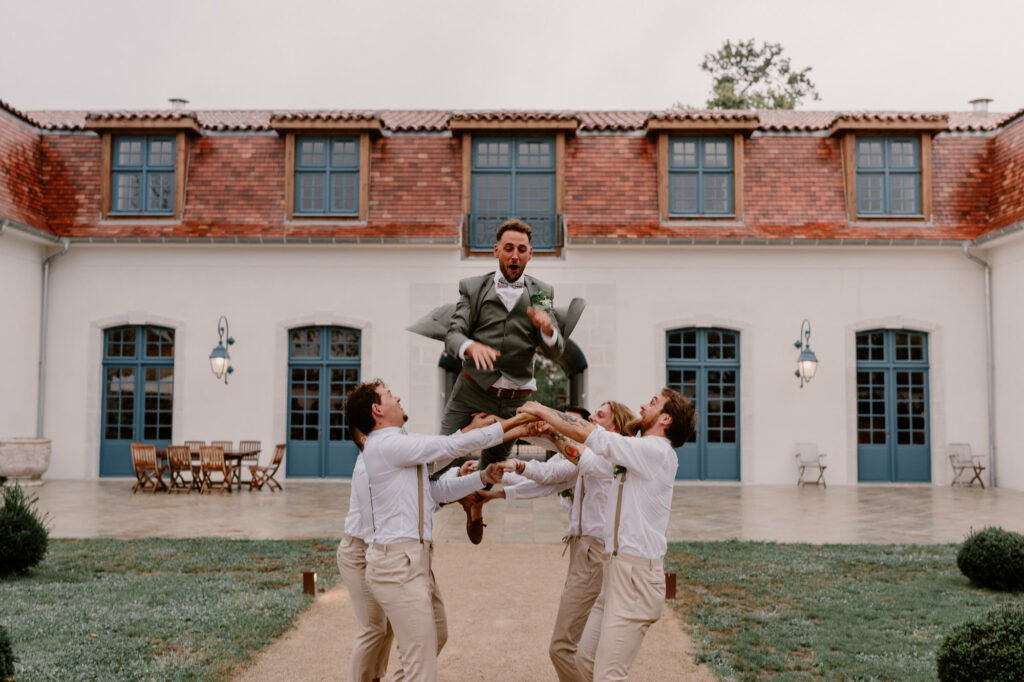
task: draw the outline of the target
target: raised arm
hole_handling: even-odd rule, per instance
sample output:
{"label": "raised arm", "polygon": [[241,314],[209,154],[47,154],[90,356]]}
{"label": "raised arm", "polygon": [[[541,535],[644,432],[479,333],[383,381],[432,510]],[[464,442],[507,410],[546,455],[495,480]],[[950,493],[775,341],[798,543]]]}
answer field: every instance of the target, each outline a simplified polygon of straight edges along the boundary
{"label": "raised arm", "polygon": [[548,423],[554,431],[578,443],[583,443],[594,429],[594,425],[577,416],[554,410],[535,401],[528,401],[517,410],[521,414],[529,414]]}

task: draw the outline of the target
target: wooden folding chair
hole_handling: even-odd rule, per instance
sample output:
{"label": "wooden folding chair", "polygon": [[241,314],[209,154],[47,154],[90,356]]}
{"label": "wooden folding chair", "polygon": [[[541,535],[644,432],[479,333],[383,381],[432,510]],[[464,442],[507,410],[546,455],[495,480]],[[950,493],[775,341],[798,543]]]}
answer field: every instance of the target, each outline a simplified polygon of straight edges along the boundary
{"label": "wooden folding chair", "polygon": [[[243,455],[239,463],[239,469],[236,473],[237,479],[240,487],[243,482],[241,479],[241,474],[243,470],[248,469],[251,471],[251,467],[259,464],[259,456],[261,449],[261,441],[255,440],[241,440],[239,443],[239,451],[247,454]],[[243,481],[246,483],[251,483],[251,477],[249,481]]]}
{"label": "wooden folding chair", "polygon": [[[819,453],[817,443],[797,443],[795,456],[798,467],[798,480],[797,485],[801,486],[809,484],[820,485],[827,488],[823,473],[827,467],[823,462],[826,453]],[[813,477],[815,470],[817,474],[816,479],[812,480],[805,479],[805,471]]]}
{"label": "wooden folding chair", "polygon": [[249,467],[251,472],[250,491],[254,488],[261,490],[264,484],[267,484],[271,491],[278,490],[282,490],[282,486],[276,481],[275,476],[280,466],[286,451],[286,444],[279,444],[275,446],[275,451],[270,464],[265,467],[256,465]]}
{"label": "wooden folding chair", "polygon": [[[197,440],[187,440],[183,443],[189,448],[192,461],[192,469],[193,479],[200,484],[202,479],[201,474],[200,448],[206,444],[205,441]],[[197,483],[197,488],[200,487]]]}
{"label": "wooden folding chair", "polygon": [[[179,492],[184,491],[188,494],[194,488],[198,487],[198,481],[192,474],[191,452],[188,446],[176,446],[172,445],[167,447],[168,468],[170,479],[170,484],[167,492]],[[185,473],[189,474],[189,479],[185,478]]]}
{"label": "wooden folding chair", "polygon": [[[200,450],[202,481],[200,492],[206,492],[215,488],[219,489],[223,493],[224,491],[231,492],[231,485],[232,467],[225,462],[223,449],[219,446],[202,446]],[[214,473],[220,473],[222,478],[218,481],[213,478]]]}
{"label": "wooden folding chair", "polygon": [[132,490],[133,494],[140,488],[152,487],[154,493],[166,488],[166,484],[162,480],[164,469],[160,467],[157,459],[155,446],[141,443],[130,443],[133,468],[137,481]]}
{"label": "wooden folding chair", "polygon": [[[951,486],[959,484],[971,487],[976,480],[984,490],[984,483],[980,475],[986,468],[983,464],[983,454],[973,454],[969,443],[950,443],[947,448],[954,475]],[[961,478],[966,473],[971,477],[965,482]]]}

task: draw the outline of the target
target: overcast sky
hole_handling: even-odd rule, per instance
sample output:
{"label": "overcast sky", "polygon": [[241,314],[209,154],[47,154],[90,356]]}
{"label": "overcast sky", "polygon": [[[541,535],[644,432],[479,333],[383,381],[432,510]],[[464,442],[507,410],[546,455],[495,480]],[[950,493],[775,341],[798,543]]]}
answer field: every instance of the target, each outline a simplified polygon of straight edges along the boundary
{"label": "overcast sky", "polygon": [[195,109],[297,108],[440,109],[478,108],[587,109],[661,109],[677,102],[702,107],[710,89],[710,77],[698,68],[703,56],[728,40],[752,38],[781,43],[796,68],[809,67],[822,99],[802,103],[802,109],[967,110],[970,98],[991,97],[994,112],[1024,109],[1021,45],[1024,5],[1020,0],[976,0],[954,3],[943,0],[864,0],[857,2],[786,0],[506,0],[0,0],[0,99],[19,109],[165,108],[169,97],[185,97]]}

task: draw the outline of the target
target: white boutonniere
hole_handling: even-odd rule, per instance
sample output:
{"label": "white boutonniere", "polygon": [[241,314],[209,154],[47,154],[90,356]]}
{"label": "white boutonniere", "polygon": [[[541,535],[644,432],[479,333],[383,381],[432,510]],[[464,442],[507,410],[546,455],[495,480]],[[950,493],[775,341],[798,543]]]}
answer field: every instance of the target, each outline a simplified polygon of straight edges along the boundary
{"label": "white boutonniere", "polygon": [[552,311],[553,305],[549,292],[541,290],[531,294],[530,299],[530,303],[532,307],[538,308],[550,313]]}

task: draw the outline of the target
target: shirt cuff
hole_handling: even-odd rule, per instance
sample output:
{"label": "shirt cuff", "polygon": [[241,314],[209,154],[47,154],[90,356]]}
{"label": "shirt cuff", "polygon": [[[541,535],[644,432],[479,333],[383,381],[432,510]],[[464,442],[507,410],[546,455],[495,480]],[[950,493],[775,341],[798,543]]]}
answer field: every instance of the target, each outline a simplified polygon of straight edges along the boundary
{"label": "shirt cuff", "polygon": [[558,331],[557,327],[553,323],[552,328],[552,333],[550,337],[541,332],[542,341],[549,347],[555,345],[558,339]]}
{"label": "shirt cuff", "polygon": [[467,349],[475,340],[469,339],[463,343],[460,347],[458,351],[458,358],[464,360],[465,358],[465,354]]}

